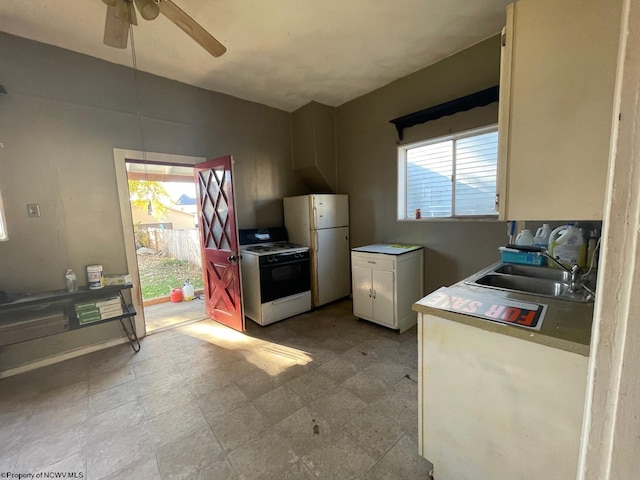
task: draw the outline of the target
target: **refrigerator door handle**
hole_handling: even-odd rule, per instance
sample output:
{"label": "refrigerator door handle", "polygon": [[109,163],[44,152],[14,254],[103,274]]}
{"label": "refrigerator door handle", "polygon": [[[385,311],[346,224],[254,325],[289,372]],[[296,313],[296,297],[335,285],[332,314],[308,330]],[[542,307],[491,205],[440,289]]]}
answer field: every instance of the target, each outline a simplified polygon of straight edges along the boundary
{"label": "refrigerator door handle", "polygon": [[[314,237],[313,242],[313,247],[312,247],[315,252],[318,252],[319,248],[319,245],[318,230],[314,230],[313,233]],[[315,273],[316,277],[318,273],[318,266],[316,261],[315,263]]]}
{"label": "refrigerator door handle", "polygon": [[317,219],[317,208],[314,203],[312,210],[312,216],[310,220],[311,226],[311,228],[315,230],[318,228],[317,225],[318,224]]}
{"label": "refrigerator door handle", "polygon": [[319,288],[317,280],[319,275],[318,262],[319,241],[318,234],[318,230],[313,230],[313,249],[314,253],[312,253],[314,260],[312,263],[314,271],[313,276],[317,281],[312,281],[312,303],[316,304],[315,303],[319,301]]}

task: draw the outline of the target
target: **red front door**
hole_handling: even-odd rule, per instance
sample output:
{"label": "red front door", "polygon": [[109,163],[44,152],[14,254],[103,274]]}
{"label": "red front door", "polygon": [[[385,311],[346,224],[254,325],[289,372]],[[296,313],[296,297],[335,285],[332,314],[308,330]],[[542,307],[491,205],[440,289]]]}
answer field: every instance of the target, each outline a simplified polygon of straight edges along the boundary
{"label": "red front door", "polygon": [[232,176],[232,156],[217,158],[194,166],[198,200],[198,212],[205,292],[206,310],[209,317],[238,331],[244,331],[244,319],[241,295],[241,282],[239,262],[239,249],[234,202]]}

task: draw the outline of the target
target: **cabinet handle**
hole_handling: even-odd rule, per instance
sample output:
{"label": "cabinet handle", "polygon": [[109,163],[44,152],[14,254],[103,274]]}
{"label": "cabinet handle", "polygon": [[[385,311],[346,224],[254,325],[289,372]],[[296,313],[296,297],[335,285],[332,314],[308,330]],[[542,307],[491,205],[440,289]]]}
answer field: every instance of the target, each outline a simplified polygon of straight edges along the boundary
{"label": "cabinet handle", "polygon": [[371,290],[372,294],[371,292],[371,295],[374,300],[376,298],[376,294],[375,290]]}

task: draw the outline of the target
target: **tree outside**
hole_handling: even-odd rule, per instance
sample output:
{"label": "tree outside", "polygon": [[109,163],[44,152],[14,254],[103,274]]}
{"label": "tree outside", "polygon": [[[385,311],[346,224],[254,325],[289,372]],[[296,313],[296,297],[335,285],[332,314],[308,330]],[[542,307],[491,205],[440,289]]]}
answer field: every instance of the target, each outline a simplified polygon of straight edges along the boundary
{"label": "tree outside", "polygon": [[149,215],[153,215],[159,218],[163,218],[166,214],[167,210],[167,205],[174,205],[163,183],[154,181],[138,180],[128,180],[130,200],[132,206],[147,210]]}

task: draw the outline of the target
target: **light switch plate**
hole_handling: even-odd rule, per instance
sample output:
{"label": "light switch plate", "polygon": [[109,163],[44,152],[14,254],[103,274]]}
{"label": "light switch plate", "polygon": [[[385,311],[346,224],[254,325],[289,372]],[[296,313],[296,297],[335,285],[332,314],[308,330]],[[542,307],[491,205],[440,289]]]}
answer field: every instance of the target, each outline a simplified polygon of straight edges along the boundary
{"label": "light switch plate", "polygon": [[27,208],[28,216],[31,217],[40,217],[40,209],[39,204],[35,203],[33,204],[27,204]]}

